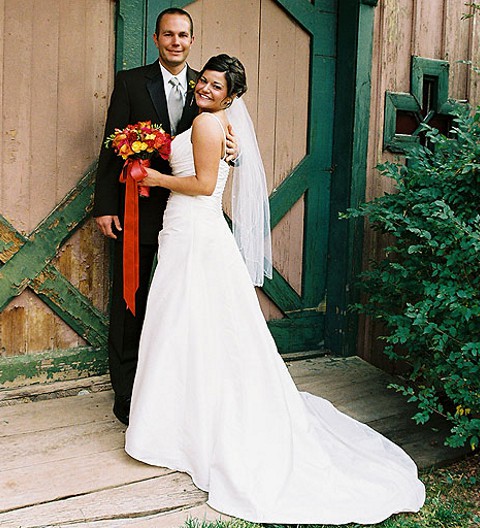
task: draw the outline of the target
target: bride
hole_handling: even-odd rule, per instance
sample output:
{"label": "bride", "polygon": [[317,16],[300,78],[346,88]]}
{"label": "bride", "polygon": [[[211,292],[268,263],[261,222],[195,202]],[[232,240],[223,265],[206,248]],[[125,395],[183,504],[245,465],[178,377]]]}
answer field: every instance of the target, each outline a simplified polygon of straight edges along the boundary
{"label": "bride", "polygon": [[[327,400],[297,390],[275,346],[259,306],[253,284],[262,284],[264,271],[271,274],[268,203],[264,173],[251,121],[240,97],[246,90],[245,70],[238,59],[223,54],[210,59],[201,71],[194,93],[200,112],[190,129],[175,137],[172,143],[172,177],[150,169],[142,185],[161,186],[171,190],[159,239],[158,263],[151,287],[139,351],[139,361],[133,392],[129,426],[126,433],[126,452],[132,457],[151,465],[164,466],[190,474],[196,486],[209,493],[208,505],[221,512],[254,522],[309,524],[377,523],[399,511],[418,511],[425,499],[424,485],[418,480],[416,465],[403,450],[373,430],[336,410]],[[225,130],[232,123],[241,149],[239,175],[234,175],[233,202],[233,236],[222,214],[222,195],[230,169],[225,158]]]}

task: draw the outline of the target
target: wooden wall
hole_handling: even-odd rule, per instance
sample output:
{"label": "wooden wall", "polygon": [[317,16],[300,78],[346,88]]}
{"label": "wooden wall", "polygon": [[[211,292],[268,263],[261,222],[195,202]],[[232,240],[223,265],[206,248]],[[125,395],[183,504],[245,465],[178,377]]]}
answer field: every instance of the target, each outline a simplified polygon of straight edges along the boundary
{"label": "wooden wall", "polygon": [[[449,94],[452,98],[476,103],[480,102],[480,77],[459,61],[470,60],[480,65],[480,16],[462,20],[462,15],[470,10],[463,0],[380,0],[375,10],[372,74],[372,88],[366,194],[366,201],[390,191],[392,184],[375,170],[376,165],[387,159],[396,159],[394,155],[383,150],[384,105],[386,91],[410,93],[410,67],[412,55],[448,61],[450,65]],[[359,330],[358,351],[366,360],[385,367],[386,361],[382,353],[382,344],[376,338],[382,330],[370,319],[361,318]],[[378,234],[366,229],[364,243],[364,267],[369,259],[382,256],[383,242]]]}
{"label": "wooden wall", "polygon": [[[27,237],[77,183],[98,155],[113,78],[114,58],[114,0],[31,0],[24,2],[13,0],[0,0],[0,214],[18,231]],[[55,349],[64,349],[84,344],[83,340],[28,289],[10,303],[0,315],[0,356],[11,356]],[[108,272],[103,237],[98,235],[91,220],[61,248],[53,264],[102,311],[106,308]]]}

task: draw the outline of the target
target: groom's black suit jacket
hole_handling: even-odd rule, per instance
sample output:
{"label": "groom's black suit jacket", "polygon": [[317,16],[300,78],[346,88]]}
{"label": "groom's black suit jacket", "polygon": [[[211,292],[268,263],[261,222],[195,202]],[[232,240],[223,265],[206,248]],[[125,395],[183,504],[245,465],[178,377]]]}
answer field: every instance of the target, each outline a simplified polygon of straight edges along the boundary
{"label": "groom's black suit jacket", "polygon": [[[105,138],[114,132],[115,128],[123,128],[129,124],[150,120],[152,123],[161,124],[165,131],[171,133],[163,80],[159,62],[152,64],[125,71],[121,71],[117,74],[109,108],[105,130]],[[118,215],[123,227],[125,185],[118,182],[123,163],[122,158],[116,155],[112,148],[106,148],[102,143],[97,172],[93,215],[96,217],[106,215]],[[141,244],[156,244],[169,191],[162,188],[156,187],[150,189],[151,197],[139,200],[139,235]],[[197,72],[187,66],[187,75],[188,89],[183,114],[177,128],[177,134],[189,128],[198,111],[193,95],[192,81],[196,80]],[[159,157],[152,159],[152,167],[167,174],[171,172],[168,162]]]}

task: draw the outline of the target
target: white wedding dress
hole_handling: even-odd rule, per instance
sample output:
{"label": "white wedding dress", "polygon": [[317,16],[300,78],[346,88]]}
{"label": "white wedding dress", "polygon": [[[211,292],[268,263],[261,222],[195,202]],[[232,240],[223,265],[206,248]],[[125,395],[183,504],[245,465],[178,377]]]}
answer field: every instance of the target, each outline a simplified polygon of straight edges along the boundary
{"label": "white wedding dress", "polygon": [[[148,464],[167,467],[188,473],[198,487],[209,493],[208,504],[219,512],[256,522],[313,524],[377,523],[397,512],[419,510],[425,499],[424,485],[418,480],[416,465],[403,450],[368,427],[339,412],[326,400],[297,390],[268,330],[247,270],[222,212],[222,194],[230,171],[222,159],[213,196],[190,196],[172,193],[169,199],[159,240],[158,264],[151,287],[140,346],[138,368],[134,385],[129,426],[126,433],[126,451],[132,457]],[[175,176],[188,176],[194,173],[190,128],[172,141],[171,165]]]}

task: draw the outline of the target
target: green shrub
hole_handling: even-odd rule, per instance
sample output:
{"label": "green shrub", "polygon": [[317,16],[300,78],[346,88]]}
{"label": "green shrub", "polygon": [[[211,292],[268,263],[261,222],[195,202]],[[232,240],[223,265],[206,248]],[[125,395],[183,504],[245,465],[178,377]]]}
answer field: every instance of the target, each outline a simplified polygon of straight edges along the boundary
{"label": "green shrub", "polygon": [[372,228],[386,234],[387,246],[384,259],[373,263],[361,277],[367,300],[356,308],[385,323],[388,330],[385,351],[392,359],[400,359],[409,366],[409,383],[394,387],[409,396],[419,407],[414,419],[419,423],[425,423],[434,412],[445,415],[452,423],[451,435],[446,442],[454,448],[469,442],[473,450],[478,447],[480,432],[480,111],[458,106],[451,139],[426,126],[426,147],[418,145],[408,153],[405,165],[386,163],[379,167],[383,175],[395,180],[396,193],[387,194],[348,212],[347,217],[368,217]]}

